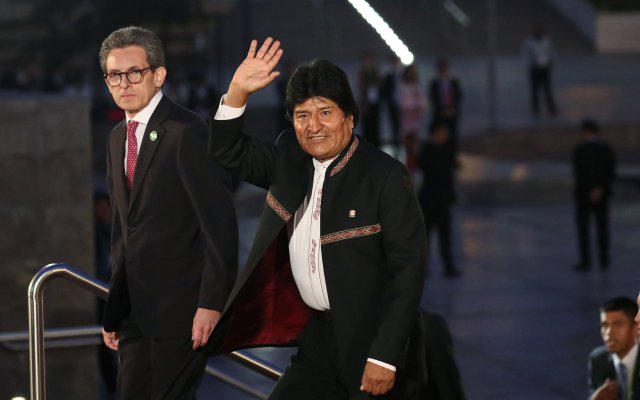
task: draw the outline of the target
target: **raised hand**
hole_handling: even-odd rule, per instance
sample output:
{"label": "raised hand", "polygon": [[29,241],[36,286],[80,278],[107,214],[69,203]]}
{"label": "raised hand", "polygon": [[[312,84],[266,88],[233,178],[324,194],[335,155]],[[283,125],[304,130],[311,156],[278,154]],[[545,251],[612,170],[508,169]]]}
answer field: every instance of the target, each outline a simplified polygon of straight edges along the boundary
{"label": "raised hand", "polygon": [[247,56],[235,72],[225,98],[225,104],[234,107],[241,107],[245,105],[249,95],[265,87],[281,74],[274,70],[284,52],[280,47],[280,42],[270,37],[268,37],[257,52],[257,40],[252,40]]}

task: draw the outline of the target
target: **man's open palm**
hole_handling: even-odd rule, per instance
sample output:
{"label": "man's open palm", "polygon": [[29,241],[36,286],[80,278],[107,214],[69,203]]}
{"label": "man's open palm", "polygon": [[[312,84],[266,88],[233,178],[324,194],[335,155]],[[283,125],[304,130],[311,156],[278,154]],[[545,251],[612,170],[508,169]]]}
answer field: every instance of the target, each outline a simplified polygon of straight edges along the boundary
{"label": "man's open palm", "polygon": [[284,52],[280,47],[280,42],[268,36],[256,54],[257,44],[257,40],[252,41],[246,58],[237,69],[232,80],[231,85],[237,85],[237,88],[248,95],[265,87],[277,77],[280,73],[274,70]]}

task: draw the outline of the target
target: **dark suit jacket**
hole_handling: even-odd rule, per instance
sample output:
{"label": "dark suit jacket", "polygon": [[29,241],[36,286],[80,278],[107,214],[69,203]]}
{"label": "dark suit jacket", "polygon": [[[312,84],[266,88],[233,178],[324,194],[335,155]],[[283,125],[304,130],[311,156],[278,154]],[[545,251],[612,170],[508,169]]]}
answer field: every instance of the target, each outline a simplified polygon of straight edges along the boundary
{"label": "dark suit jacket", "polygon": [[[106,331],[118,331],[122,320],[131,312],[135,321],[144,334],[153,337],[165,337],[191,334],[192,320],[198,307],[217,310],[222,310],[237,275],[237,224],[231,197],[228,188],[228,174],[209,157],[206,150],[208,133],[206,124],[200,117],[163,97],[150,119],[140,148],[131,193],[127,189],[124,168],[126,125],[124,121],[115,127],[108,139],[107,170],[108,187],[113,208],[112,251],[113,274],[110,293],[105,312],[104,327]],[[155,130],[158,139],[150,140],[150,134]]]}
{"label": "dark suit jacket", "polygon": [[[616,379],[616,373],[614,364],[611,353],[607,351],[606,347],[602,346],[593,350],[590,355],[588,364],[589,370],[589,390],[591,395],[605,382],[607,378],[614,380]],[[633,378],[631,398],[633,400],[640,400],[640,371],[639,366],[640,357],[637,357],[635,363],[633,374],[632,373]]]}
{"label": "dark suit jacket", "polygon": [[451,205],[455,201],[454,178],[455,163],[451,147],[447,144],[440,145],[429,141],[424,143],[419,156],[419,167],[423,175],[423,182],[419,194],[419,198],[424,207],[437,209]]}
{"label": "dark suit jacket", "polygon": [[[421,212],[413,192],[408,174],[403,165],[354,135],[350,144],[329,166],[323,189],[321,228],[321,246],[333,323],[338,341],[340,364],[349,376],[350,385],[358,385],[368,356],[403,369],[408,354],[423,359],[420,355],[407,351],[413,327],[419,317],[418,307],[424,282],[426,259],[426,235]],[[243,347],[273,345],[293,345],[307,321],[308,309],[301,299],[292,277],[288,249],[287,225],[307,194],[313,175],[312,158],[301,150],[293,132],[285,131],[274,145],[266,145],[242,133],[243,119],[238,119],[211,122],[210,150],[218,162],[249,182],[269,190],[261,220],[246,266],[234,289],[221,321],[214,333],[214,351],[223,352]],[[424,378],[424,361],[410,373]],[[415,335],[418,343],[422,336]]]}
{"label": "dark suit jacket", "polygon": [[574,192],[576,200],[581,201],[586,201],[592,189],[599,186],[603,188],[605,198],[610,197],[612,183],[615,177],[616,164],[614,154],[612,149],[607,143],[597,140],[580,143],[576,146],[573,151],[572,163],[575,182]]}
{"label": "dark suit jacket", "polygon": [[435,121],[443,119],[458,119],[460,112],[460,106],[462,99],[462,91],[459,83],[456,78],[451,77],[449,79],[451,87],[452,103],[452,108],[453,114],[448,114],[442,99],[441,79],[437,78],[432,79],[429,85],[429,96],[432,109],[432,121]]}

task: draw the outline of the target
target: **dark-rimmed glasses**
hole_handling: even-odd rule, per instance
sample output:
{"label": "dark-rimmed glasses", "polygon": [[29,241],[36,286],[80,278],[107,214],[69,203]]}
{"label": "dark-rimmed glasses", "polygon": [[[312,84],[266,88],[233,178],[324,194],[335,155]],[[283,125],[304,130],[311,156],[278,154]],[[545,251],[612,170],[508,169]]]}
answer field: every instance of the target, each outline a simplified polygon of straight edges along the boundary
{"label": "dark-rimmed glasses", "polygon": [[141,82],[143,78],[144,72],[152,68],[150,66],[143,69],[132,69],[126,72],[112,72],[104,74],[104,77],[107,84],[113,87],[120,85],[123,75],[125,75],[128,81],[132,84],[136,84]]}

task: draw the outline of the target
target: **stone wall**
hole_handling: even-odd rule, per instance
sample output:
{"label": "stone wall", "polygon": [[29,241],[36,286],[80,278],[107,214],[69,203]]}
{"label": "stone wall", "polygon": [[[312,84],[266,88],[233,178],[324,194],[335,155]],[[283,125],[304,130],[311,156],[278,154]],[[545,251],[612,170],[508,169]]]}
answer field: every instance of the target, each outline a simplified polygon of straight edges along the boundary
{"label": "stone wall", "polygon": [[590,2],[583,0],[546,0],[570,21],[574,24],[577,29],[591,42],[598,53],[605,54],[640,54],[640,42],[636,39],[640,34],[640,12],[634,11],[621,11],[611,12],[599,10]]}
{"label": "stone wall", "polygon": [[596,41],[597,31],[596,33],[595,21],[597,18],[598,11],[590,2],[583,0],[548,0],[546,1],[554,7],[570,21],[571,21],[581,34],[592,43]]}
{"label": "stone wall", "polygon": [[[93,243],[93,223],[91,181],[91,136],[88,99],[78,98],[43,96],[38,97],[0,93],[0,226],[0,332],[28,330],[27,291],[30,280],[41,267],[52,262],[64,262],[94,276]],[[47,395],[53,399],[95,399],[98,385],[94,346],[52,350],[45,352],[46,359]],[[45,291],[45,328],[95,324],[95,298],[66,281],[54,280]],[[0,345],[0,398],[5,399],[20,393],[28,397],[29,385],[28,350],[14,351]]]}
{"label": "stone wall", "polygon": [[640,43],[637,38],[640,36],[640,12],[627,12],[625,13],[599,13],[596,23],[597,34],[596,47],[600,53],[627,54],[636,54],[640,53]]}

